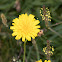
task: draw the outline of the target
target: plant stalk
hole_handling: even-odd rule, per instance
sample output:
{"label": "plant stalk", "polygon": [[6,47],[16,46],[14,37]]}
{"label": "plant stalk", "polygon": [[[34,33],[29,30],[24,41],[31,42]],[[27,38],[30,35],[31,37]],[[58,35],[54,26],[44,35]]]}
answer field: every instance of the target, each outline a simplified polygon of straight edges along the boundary
{"label": "plant stalk", "polygon": [[23,62],[25,62],[25,57],[26,49],[26,45],[27,39],[24,43],[24,51]]}

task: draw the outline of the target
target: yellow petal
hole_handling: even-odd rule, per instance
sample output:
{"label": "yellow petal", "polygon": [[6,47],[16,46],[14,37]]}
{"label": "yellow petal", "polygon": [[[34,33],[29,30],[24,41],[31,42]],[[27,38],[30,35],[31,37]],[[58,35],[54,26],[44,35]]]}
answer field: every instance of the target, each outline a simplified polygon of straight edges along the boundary
{"label": "yellow petal", "polygon": [[26,36],[26,39],[29,41],[31,41],[31,37],[30,36]]}
{"label": "yellow petal", "polygon": [[23,35],[22,39],[23,43],[25,41],[25,37]]}
{"label": "yellow petal", "polygon": [[18,22],[19,20],[20,19],[17,18],[13,19],[12,23],[13,22]]}
{"label": "yellow petal", "polygon": [[17,32],[13,32],[12,35],[12,36],[16,36],[17,34]]}
{"label": "yellow petal", "polygon": [[14,38],[17,40],[18,40],[22,37],[18,35]]}
{"label": "yellow petal", "polygon": [[11,31],[12,30],[15,29],[14,26],[10,26]]}

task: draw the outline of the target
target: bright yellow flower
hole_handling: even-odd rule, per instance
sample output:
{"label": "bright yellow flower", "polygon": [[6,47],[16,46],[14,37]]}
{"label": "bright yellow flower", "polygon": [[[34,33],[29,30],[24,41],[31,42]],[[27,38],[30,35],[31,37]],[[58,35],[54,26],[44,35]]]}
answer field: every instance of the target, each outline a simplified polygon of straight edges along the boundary
{"label": "bright yellow flower", "polygon": [[51,62],[51,60],[46,61],[48,60],[43,61],[46,62]]}
{"label": "bright yellow flower", "polygon": [[40,28],[39,30],[40,26],[38,24],[40,23],[38,19],[37,21],[34,17],[35,16],[31,14],[29,15],[26,14],[28,13],[19,15],[19,18],[17,18],[13,19],[13,23],[11,24],[14,25],[9,28],[13,30],[12,36],[16,36],[15,39],[18,40],[21,38],[22,38],[22,41],[25,41],[25,39],[29,41],[31,41],[31,36],[34,40],[35,38],[36,37],[38,32],[40,32]]}
{"label": "bright yellow flower", "polygon": [[39,61],[35,61],[38,62],[42,62],[41,58]]}

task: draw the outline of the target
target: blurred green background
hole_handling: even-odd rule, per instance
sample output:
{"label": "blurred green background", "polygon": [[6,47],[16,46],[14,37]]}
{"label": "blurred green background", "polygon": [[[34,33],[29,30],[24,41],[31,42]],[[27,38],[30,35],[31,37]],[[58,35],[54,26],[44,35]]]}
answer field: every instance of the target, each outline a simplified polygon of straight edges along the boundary
{"label": "blurred green background", "polygon": [[[2,12],[6,17],[8,26],[9,27],[5,27],[5,26],[2,22],[1,16],[0,19],[0,62],[14,62],[13,60],[15,57],[15,60],[19,61],[17,62],[22,62],[23,56],[23,42],[21,40],[17,41],[16,41],[14,37],[12,37],[12,31],[10,29],[11,24],[13,19],[17,17],[18,17],[18,15],[25,13],[31,14],[35,15],[36,18],[39,18],[40,23],[41,27],[41,29],[44,29],[45,27],[45,25],[43,21],[42,20],[41,16],[40,15],[40,11],[39,13],[40,8],[44,5],[50,9],[51,17],[52,17],[50,25],[56,24],[57,23],[61,23],[57,25],[50,27],[54,30],[53,31],[47,30],[47,32],[45,32],[43,36],[36,38],[36,42],[38,47],[39,53],[40,58],[43,60],[47,59],[46,58],[46,56],[42,50],[46,45],[47,43],[46,44],[46,39],[43,37],[44,36],[48,38],[48,40],[52,41],[51,42],[51,46],[54,46],[55,51],[54,52],[54,53],[51,57],[52,62],[62,62],[62,0],[21,0],[18,2],[15,0],[0,0],[0,16]],[[36,51],[32,43],[33,42],[27,42],[27,44],[26,49],[27,47],[26,54],[26,61],[29,62],[35,62],[37,59]],[[19,54],[20,56],[18,60],[18,58]]]}

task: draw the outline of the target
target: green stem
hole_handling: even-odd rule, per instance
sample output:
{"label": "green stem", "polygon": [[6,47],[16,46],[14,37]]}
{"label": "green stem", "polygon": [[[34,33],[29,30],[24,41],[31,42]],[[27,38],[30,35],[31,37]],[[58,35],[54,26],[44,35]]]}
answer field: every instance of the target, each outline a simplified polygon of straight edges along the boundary
{"label": "green stem", "polygon": [[26,49],[26,45],[27,39],[24,43],[24,51],[23,62],[25,62],[25,57]]}

